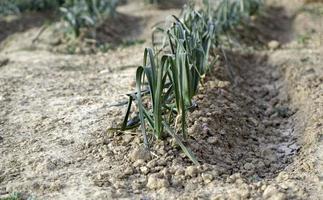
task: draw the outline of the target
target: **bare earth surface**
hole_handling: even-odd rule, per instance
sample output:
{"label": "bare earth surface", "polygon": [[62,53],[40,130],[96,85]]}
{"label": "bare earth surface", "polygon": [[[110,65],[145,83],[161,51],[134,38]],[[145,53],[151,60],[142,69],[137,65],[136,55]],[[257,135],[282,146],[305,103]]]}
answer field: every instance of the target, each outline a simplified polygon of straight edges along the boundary
{"label": "bare earth surface", "polygon": [[[121,122],[126,106],[112,106],[127,99],[124,94],[133,90],[135,69],[141,62],[144,47],[149,45],[152,26],[169,15],[180,13],[177,9],[159,9],[131,4],[122,6],[119,11],[142,27],[132,32],[125,28],[120,31],[130,39],[146,39],[145,43],[122,47],[103,53],[88,55],[68,55],[51,53],[44,48],[30,48],[29,40],[39,31],[40,27],[16,34],[6,39],[1,35],[0,67],[0,197],[4,197],[13,192],[21,192],[26,198],[45,199],[249,199],[323,199],[323,25],[323,4],[304,5],[299,1],[270,1],[266,13],[253,20],[250,29],[257,36],[251,35],[242,39],[255,48],[226,49],[226,59],[217,65],[207,77],[196,98],[198,108],[190,113],[188,144],[203,165],[193,166],[171,139],[159,143],[153,147],[153,157],[142,149],[142,139],[139,132],[113,133],[107,129]],[[228,74],[228,68],[232,70],[233,80]]]}

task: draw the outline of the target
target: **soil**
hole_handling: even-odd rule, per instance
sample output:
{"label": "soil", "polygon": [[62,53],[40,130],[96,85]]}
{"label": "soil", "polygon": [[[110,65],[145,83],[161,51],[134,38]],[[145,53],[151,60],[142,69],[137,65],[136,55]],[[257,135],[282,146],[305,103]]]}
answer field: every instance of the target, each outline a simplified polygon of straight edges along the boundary
{"label": "soil", "polygon": [[[23,198],[48,199],[270,199],[274,200],[293,199],[323,199],[323,162],[323,92],[323,11],[323,4],[304,4],[300,1],[267,1],[266,11],[251,22],[240,35],[241,44],[250,47],[225,49],[221,60],[205,79],[195,100],[198,107],[189,114],[189,137],[187,143],[202,165],[194,166],[185,156],[171,138],[157,143],[152,148],[152,155],[143,149],[140,131],[112,132],[107,130],[121,122],[126,108],[123,102],[127,100],[124,94],[134,90],[134,76],[136,68],[142,61],[143,48],[150,45],[151,27],[171,14],[179,14],[179,9],[160,9],[132,3],[119,7],[120,16],[133,19],[140,26],[129,35],[130,40],[145,40],[145,42],[119,47],[104,53],[84,55],[71,55],[54,53],[45,48],[30,49],[30,42],[41,27],[29,28],[10,36],[1,36],[0,69],[0,198],[15,192],[21,193]],[[118,35],[127,35],[128,29],[124,27],[117,30]]]}

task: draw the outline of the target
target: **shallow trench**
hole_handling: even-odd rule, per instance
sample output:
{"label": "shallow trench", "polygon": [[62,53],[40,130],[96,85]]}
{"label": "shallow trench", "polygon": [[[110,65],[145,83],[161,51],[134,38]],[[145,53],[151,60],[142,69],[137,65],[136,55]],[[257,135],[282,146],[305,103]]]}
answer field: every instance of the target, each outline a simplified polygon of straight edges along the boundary
{"label": "shallow trench", "polygon": [[266,54],[242,54],[238,52],[227,52],[228,62],[227,66],[236,70],[235,83],[230,85],[228,78],[219,75],[227,73],[219,67],[207,79],[206,85],[202,90],[196,101],[200,108],[191,114],[192,126],[190,129],[193,137],[190,142],[193,150],[197,154],[199,159],[204,163],[215,164],[219,166],[224,167],[227,174],[240,173],[257,181],[263,178],[269,178],[274,176],[292,162],[292,158],[297,152],[300,149],[296,143],[296,139],[293,133],[294,125],[290,118],[295,112],[289,106],[288,96],[283,87],[283,82],[278,67],[268,63]]}

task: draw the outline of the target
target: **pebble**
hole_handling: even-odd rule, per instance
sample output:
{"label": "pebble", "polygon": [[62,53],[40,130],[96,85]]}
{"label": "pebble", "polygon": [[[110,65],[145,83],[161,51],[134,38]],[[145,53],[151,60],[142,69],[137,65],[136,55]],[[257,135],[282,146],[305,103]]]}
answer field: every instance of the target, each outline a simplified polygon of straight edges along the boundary
{"label": "pebble", "polygon": [[286,189],[284,190],[291,189],[293,191],[297,191],[298,190],[297,185],[293,182],[289,181],[285,181],[287,182],[284,182],[281,184],[280,185],[281,188]]}
{"label": "pebble", "polygon": [[218,81],[218,87],[221,88],[228,87],[230,84],[230,82],[228,81]]}
{"label": "pebble", "polygon": [[242,199],[248,199],[250,195],[250,192],[248,188],[246,187],[244,188],[239,190],[239,193]]}
{"label": "pebble", "polygon": [[149,151],[144,148],[137,148],[133,150],[130,154],[130,159],[134,162],[138,160],[142,160],[146,161],[151,159],[151,155],[150,155]]}
{"label": "pebble", "polygon": [[268,48],[271,50],[275,50],[279,48],[280,47],[280,43],[278,41],[274,40],[270,41],[268,44]]}
{"label": "pebble", "polygon": [[286,195],[284,193],[280,193],[280,192],[276,194],[269,198],[267,199],[272,200],[285,200],[286,199]]}
{"label": "pebble", "polygon": [[170,179],[171,177],[169,170],[166,168],[164,168],[164,169],[160,171],[160,175],[166,178]]}
{"label": "pebble", "polygon": [[161,158],[157,161],[157,165],[162,166],[166,166],[167,164],[166,160],[164,159],[166,158]]}
{"label": "pebble", "polygon": [[127,167],[124,172],[124,175],[132,175],[134,172],[132,168],[131,167]]}
{"label": "pebble", "polygon": [[256,165],[258,169],[264,169],[265,167],[265,163],[263,161],[259,160]]}
{"label": "pebble", "polygon": [[198,173],[198,171],[196,167],[197,166],[190,166],[186,168],[185,172],[185,176],[196,177]]}
{"label": "pebble", "polygon": [[133,167],[139,167],[145,164],[145,161],[141,159],[138,160],[133,163]]}
{"label": "pebble", "polygon": [[207,140],[208,143],[211,144],[217,144],[218,142],[218,138],[216,137],[209,137]]}
{"label": "pebble", "polygon": [[214,200],[224,200],[228,198],[224,198],[226,197],[222,194],[219,194],[217,195],[211,199]]}
{"label": "pebble", "polygon": [[147,175],[149,172],[149,168],[145,166],[144,166],[140,168],[140,170],[143,174]]}
{"label": "pebble", "polygon": [[184,175],[185,173],[185,172],[182,168],[178,168],[180,169],[176,170],[175,175],[176,176]]}
{"label": "pebble", "polygon": [[270,185],[268,186],[267,186],[263,193],[263,197],[264,199],[277,200],[281,200],[285,199],[285,194],[280,192],[279,191],[275,186],[271,185]]}
{"label": "pebble", "polygon": [[289,177],[287,173],[285,172],[280,172],[277,177],[276,179],[278,182],[282,182],[283,181],[288,180]]}
{"label": "pebble", "polygon": [[148,168],[153,168],[157,165],[157,161],[156,160],[152,160],[148,162],[147,165]]}
{"label": "pebble", "polygon": [[157,174],[153,174],[148,177],[147,187],[151,189],[158,189],[166,187],[170,186],[169,185],[169,181],[164,178],[159,178]]}
{"label": "pebble", "polygon": [[100,180],[104,179],[110,176],[109,172],[101,172],[101,173],[97,175],[97,179]]}
{"label": "pebble", "polygon": [[277,156],[275,152],[273,150],[266,148],[268,149],[263,149],[261,153],[261,156],[267,160],[265,161],[269,161],[267,162],[265,162],[265,164],[269,164],[271,162],[275,162],[277,160]]}
{"label": "pebble", "polygon": [[254,171],[255,167],[254,164],[250,163],[246,163],[244,166],[244,169],[250,171]]}
{"label": "pebble", "polygon": [[212,182],[212,181],[214,178],[212,174],[206,173],[204,173],[201,175],[203,180],[205,183],[209,183]]}
{"label": "pebble", "polygon": [[263,197],[266,198],[268,198],[279,192],[275,186],[270,185],[266,187],[263,193]]}
{"label": "pebble", "polygon": [[133,136],[129,134],[125,134],[123,137],[124,145],[128,144],[133,140]]}
{"label": "pebble", "polygon": [[239,194],[236,192],[230,192],[228,195],[228,199],[233,200],[241,200],[241,198],[240,194]]}
{"label": "pebble", "polygon": [[222,88],[226,87],[230,85],[230,82],[226,81],[223,81],[218,80],[214,81],[210,81],[208,82],[209,86],[211,89],[214,88]]}

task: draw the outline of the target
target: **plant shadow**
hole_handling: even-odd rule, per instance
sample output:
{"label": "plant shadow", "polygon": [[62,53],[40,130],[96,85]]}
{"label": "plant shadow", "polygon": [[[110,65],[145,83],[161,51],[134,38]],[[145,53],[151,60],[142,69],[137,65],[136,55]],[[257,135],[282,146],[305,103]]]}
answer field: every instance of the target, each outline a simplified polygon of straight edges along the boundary
{"label": "plant shadow", "polygon": [[42,25],[48,21],[51,21],[55,19],[55,16],[53,12],[26,12],[19,15],[11,16],[4,17],[0,18],[0,43],[4,41],[5,39],[11,35],[19,32],[23,32],[33,28],[41,27]]}
{"label": "plant shadow", "polygon": [[268,42],[275,40],[282,44],[288,43],[292,38],[292,28],[294,16],[289,16],[285,8],[277,6],[269,6],[261,10],[259,14],[251,19],[248,23],[237,27],[228,35],[232,38],[239,43],[244,46],[249,46],[256,48],[260,48],[267,47]]}
{"label": "plant shadow", "polygon": [[139,17],[132,16],[125,14],[121,13],[117,13],[115,17],[107,19],[97,30],[96,37],[98,43],[108,43],[114,46],[120,45],[126,41],[127,40],[134,40],[138,38],[141,34],[143,30],[143,19]]}

